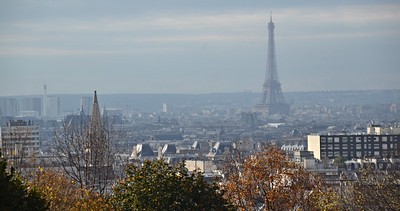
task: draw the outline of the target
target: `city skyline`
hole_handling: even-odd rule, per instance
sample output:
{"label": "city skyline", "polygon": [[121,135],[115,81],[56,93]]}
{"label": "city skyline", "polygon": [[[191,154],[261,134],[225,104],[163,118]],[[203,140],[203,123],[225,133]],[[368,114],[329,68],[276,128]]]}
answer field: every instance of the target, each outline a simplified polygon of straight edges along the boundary
{"label": "city skyline", "polygon": [[271,10],[276,27],[275,34],[280,81],[285,92],[301,91],[399,89],[400,43],[400,4],[395,1],[352,1],[325,2],[311,1],[299,3],[280,1],[243,3],[239,1],[199,2],[173,1],[169,2],[157,1],[151,3],[123,1],[118,4],[106,1],[43,1],[39,2],[12,1],[0,2],[0,96],[42,94],[44,83],[48,86],[49,94],[69,93],[74,94],[91,93],[94,89],[104,94],[121,93],[205,93],[253,91],[260,92],[266,68],[267,46],[267,26]]}

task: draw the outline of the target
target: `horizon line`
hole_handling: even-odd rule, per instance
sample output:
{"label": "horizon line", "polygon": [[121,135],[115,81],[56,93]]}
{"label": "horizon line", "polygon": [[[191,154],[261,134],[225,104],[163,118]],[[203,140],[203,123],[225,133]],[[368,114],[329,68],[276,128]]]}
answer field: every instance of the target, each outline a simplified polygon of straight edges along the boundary
{"label": "horizon line", "polygon": [[[251,90],[245,90],[243,91],[223,92],[219,92],[197,93],[172,93],[174,92],[166,93],[160,93],[154,92],[144,93],[146,92],[140,93],[130,93],[126,92],[120,93],[98,93],[98,95],[202,95],[223,94],[229,94],[250,93],[254,93],[261,94],[262,92],[263,91],[259,91],[255,92]],[[362,89],[356,90],[358,89],[329,90],[325,90],[295,91],[283,91],[283,93],[294,93],[315,92],[339,92],[360,91],[400,91],[400,88],[389,88],[387,89]],[[47,93],[47,96],[62,95],[77,95],[90,96],[93,94],[87,93],[57,93],[51,94]],[[43,96],[43,94],[17,94],[15,95],[0,95],[0,97],[14,97],[35,96]]]}

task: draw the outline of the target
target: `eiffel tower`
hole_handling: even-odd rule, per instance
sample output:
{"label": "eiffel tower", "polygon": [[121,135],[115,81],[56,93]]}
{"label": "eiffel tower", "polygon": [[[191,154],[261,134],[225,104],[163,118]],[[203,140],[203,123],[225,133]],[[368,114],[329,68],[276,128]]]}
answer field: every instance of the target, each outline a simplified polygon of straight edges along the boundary
{"label": "eiffel tower", "polygon": [[276,61],[275,47],[274,34],[274,29],[275,27],[272,21],[272,16],[270,16],[270,21],[268,24],[268,38],[267,61],[267,67],[266,71],[265,80],[263,84],[263,92],[259,102],[253,109],[253,111],[261,113],[265,115],[282,114],[288,114],[290,111],[289,105],[285,101],[284,97],[279,80]]}

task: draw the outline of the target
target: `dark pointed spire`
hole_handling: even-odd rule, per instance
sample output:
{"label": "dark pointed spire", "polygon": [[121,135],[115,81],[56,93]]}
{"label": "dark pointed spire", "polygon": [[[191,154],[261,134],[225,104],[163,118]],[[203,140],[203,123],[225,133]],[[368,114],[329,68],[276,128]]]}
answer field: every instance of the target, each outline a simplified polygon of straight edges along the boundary
{"label": "dark pointed spire", "polygon": [[94,104],[98,104],[97,96],[97,92],[95,89],[94,94]]}
{"label": "dark pointed spire", "polygon": [[97,97],[97,93],[98,92],[94,91],[94,98],[92,111],[91,120],[91,127],[100,127],[101,123],[101,116],[98,101]]}

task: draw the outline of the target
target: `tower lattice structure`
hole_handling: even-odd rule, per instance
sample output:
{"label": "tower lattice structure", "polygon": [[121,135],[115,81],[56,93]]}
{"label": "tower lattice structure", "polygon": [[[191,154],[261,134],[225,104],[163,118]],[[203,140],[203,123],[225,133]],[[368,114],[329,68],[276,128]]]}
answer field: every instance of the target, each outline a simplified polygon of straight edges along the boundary
{"label": "tower lattice structure", "polygon": [[262,95],[258,104],[254,107],[254,111],[262,113],[267,115],[280,114],[288,114],[290,110],[289,105],[285,101],[284,95],[283,95],[278,75],[276,57],[275,49],[274,32],[275,25],[272,21],[272,15],[268,24],[268,38],[267,61],[267,65],[265,77],[265,80],[263,84],[263,90]]}

